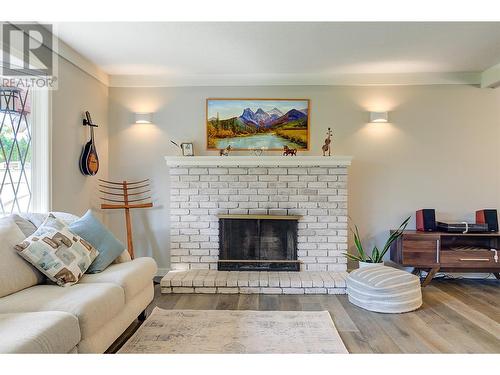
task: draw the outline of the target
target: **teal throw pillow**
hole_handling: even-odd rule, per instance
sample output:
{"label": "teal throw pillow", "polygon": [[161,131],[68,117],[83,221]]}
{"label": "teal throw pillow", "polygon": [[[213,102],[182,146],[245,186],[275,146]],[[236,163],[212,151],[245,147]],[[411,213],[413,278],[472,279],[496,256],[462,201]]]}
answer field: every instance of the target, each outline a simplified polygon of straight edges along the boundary
{"label": "teal throw pillow", "polygon": [[73,232],[88,242],[99,251],[99,255],[93,262],[85,273],[98,273],[104,271],[125,249],[125,247],[95,216],[90,209],[86,214],[79,219],[70,224],[68,228]]}

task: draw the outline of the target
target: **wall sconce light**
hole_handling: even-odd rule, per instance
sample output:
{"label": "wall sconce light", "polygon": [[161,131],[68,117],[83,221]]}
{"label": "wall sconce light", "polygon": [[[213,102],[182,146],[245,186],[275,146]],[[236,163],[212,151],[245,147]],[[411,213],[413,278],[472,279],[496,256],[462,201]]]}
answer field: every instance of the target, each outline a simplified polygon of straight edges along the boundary
{"label": "wall sconce light", "polygon": [[138,112],[136,113],[135,114],[135,123],[138,124],[151,124],[153,121],[153,113]]}
{"label": "wall sconce light", "polygon": [[388,121],[388,112],[369,112],[370,114],[370,123],[387,123]]}

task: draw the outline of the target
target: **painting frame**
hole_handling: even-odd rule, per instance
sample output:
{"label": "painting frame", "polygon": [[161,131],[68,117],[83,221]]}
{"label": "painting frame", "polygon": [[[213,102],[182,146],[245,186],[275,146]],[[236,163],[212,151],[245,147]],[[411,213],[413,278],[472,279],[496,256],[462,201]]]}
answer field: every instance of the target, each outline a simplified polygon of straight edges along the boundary
{"label": "painting frame", "polygon": [[[310,132],[311,124],[310,120],[311,118],[311,100],[308,98],[267,98],[243,97],[245,98],[237,97],[210,97],[206,98],[205,107],[205,146],[207,151],[219,150],[224,147],[218,147],[215,145],[211,144],[211,139],[209,134],[210,112],[209,103],[215,101],[227,101],[242,102],[246,101],[251,102],[295,102],[299,103],[301,102],[306,103],[307,113],[305,117],[306,125],[305,133],[306,137],[305,146],[292,147],[300,151],[309,151],[311,146]],[[232,147],[232,150],[237,151],[249,151],[257,149],[250,147],[245,148],[239,147]],[[266,147],[265,151],[283,151],[283,147]]]}

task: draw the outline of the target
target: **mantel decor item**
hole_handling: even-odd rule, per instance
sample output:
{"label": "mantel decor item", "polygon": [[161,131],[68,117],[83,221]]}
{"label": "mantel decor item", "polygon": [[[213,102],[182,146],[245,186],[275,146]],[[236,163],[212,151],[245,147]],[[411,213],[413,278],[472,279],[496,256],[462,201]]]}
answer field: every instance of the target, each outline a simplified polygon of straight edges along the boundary
{"label": "mantel decor item", "polygon": [[297,154],[297,149],[290,148],[286,145],[284,145],[283,152],[283,156],[296,156]]}
{"label": "mantel decor item", "polygon": [[194,156],[194,148],[193,143],[181,143],[181,147],[183,156]]}
{"label": "mantel decor item", "polygon": [[176,142],[172,140],[170,140],[170,143],[177,147],[182,153],[182,147]]}
{"label": "mantel decor item", "polygon": [[132,227],[130,213],[130,209],[141,208],[150,208],[154,206],[150,200],[151,196],[146,195],[150,192],[150,180],[146,179],[141,181],[129,182],[128,181],[116,182],[99,179],[100,185],[99,191],[105,195],[100,199],[105,202],[101,204],[101,209],[124,209],[125,215],[127,235],[127,243],[128,251],[132,259],[134,258],[134,252],[132,236]]}
{"label": "mantel decor item", "polygon": [[183,156],[194,156],[194,147],[193,143],[188,143],[184,142],[179,145],[178,143],[172,140],[169,141],[174,145],[179,148],[182,153]]}
{"label": "mantel decor item", "polygon": [[406,228],[411,217],[407,217],[402,223],[396,231],[392,231],[384,246],[382,250],[379,250],[377,246],[375,245],[372,250],[371,254],[366,253],[362,244],[358,229],[356,225],[354,225],[354,229],[350,228],[351,232],[353,233],[355,246],[358,253],[357,255],[347,253],[343,253],[351,260],[359,261],[360,268],[370,266],[379,265],[383,265],[383,259],[385,255],[390,248],[392,243],[398,239],[403,233]]}
{"label": "mantel decor item", "polygon": [[328,153],[328,156],[331,156],[331,142],[332,132],[330,126],[327,131],[327,137],[326,137],[324,145],[322,146],[323,156],[326,156],[326,153]]}
{"label": "mantel decor item", "polygon": [[229,156],[229,154],[232,149],[231,145],[227,145],[224,149],[219,150],[219,156]]}
{"label": "mantel decor item", "polygon": [[303,150],[309,150],[309,133],[310,123],[309,119],[310,107],[309,99],[232,99],[207,99],[206,106],[207,149],[224,149],[230,144],[233,150],[255,150],[263,147],[273,151],[282,151],[285,145],[292,149]]}

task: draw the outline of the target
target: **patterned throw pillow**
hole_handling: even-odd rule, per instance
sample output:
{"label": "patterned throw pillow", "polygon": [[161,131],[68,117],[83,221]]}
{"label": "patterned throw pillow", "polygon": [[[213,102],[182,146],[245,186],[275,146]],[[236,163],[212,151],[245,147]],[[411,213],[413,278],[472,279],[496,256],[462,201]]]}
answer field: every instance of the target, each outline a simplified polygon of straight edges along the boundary
{"label": "patterned throw pillow", "polygon": [[68,286],[77,283],[94,260],[99,253],[94,247],[84,240],[70,231],[64,223],[58,219],[52,214],[49,215],[42,225],[30,236],[21,243],[15,246],[15,248],[21,256],[44,274],[51,280],[61,286]]}

